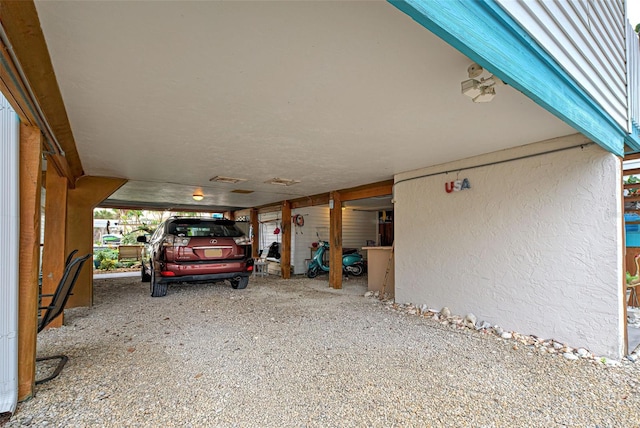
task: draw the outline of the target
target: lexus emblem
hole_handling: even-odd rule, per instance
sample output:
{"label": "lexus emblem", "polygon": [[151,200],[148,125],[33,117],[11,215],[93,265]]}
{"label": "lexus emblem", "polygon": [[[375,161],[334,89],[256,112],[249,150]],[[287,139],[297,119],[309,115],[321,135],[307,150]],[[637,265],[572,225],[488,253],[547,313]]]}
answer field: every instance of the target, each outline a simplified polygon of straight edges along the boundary
{"label": "lexus emblem", "polygon": [[217,242],[217,240],[215,239],[211,239],[210,242],[212,244],[216,244]]}

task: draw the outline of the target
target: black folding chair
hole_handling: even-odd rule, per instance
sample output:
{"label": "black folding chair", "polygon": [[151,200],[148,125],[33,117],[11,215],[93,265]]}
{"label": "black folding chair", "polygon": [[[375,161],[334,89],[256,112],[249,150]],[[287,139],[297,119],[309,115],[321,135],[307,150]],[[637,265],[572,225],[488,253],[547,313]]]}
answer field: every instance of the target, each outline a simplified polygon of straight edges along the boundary
{"label": "black folding chair", "polygon": [[[39,307],[39,311],[43,311],[41,316],[38,319],[38,333],[44,329],[48,324],[62,313],[77,279],[80,271],[83,265],[92,255],[90,254],[72,259],[77,250],[74,250],[67,258],[67,262],[61,279],[53,295],[42,295],[41,297],[52,297],[51,303],[47,306]],[[55,359],[59,359],[60,361],[52,374],[45,378],[35,381],[37,385],[48,381],[58,376],[69,358],[64,355],[53,355],[55,356],[37,358],[36,361],[45,361]]]}

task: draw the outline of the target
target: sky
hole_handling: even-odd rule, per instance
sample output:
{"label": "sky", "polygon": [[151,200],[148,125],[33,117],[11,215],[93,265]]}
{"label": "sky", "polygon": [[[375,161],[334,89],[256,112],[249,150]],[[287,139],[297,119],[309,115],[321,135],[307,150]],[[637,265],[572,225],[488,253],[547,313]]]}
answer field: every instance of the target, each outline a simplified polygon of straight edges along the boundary
{"label": "sky", "polygon": [[628,14],[630,23],[635,27],[640,21],[640,0],[627,0]]}

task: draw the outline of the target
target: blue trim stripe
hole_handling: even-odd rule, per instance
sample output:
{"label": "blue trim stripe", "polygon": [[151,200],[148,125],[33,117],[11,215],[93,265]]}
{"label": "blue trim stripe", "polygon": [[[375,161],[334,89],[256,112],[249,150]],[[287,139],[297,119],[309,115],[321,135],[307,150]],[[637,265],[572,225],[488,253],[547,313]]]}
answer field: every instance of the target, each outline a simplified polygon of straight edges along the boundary
{"label": "blue trim stripe", "polygon": [[632,132],[631,134],[627,136],[626,141],[625,141],[628,146],[632,147],[634,151],[640,150],[640,126],[633,120],[631,121],[632,125]]}
{"label": "blue trim stripe", "polygon": [[640,141],[629,140],[628,135],[605,110],[600,107],[559,65],[553,58],[549,55],[493,0],[388,0],[393,5],[462,53],[529,97],[535,102],[579,131],[607,150],[623,157],[625,142],[640,151]]}

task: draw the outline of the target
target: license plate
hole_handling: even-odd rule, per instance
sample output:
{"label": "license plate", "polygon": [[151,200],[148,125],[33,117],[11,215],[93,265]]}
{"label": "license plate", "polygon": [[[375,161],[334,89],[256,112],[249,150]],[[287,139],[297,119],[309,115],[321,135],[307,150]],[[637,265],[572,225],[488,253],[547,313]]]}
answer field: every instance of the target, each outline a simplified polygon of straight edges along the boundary
{"label": "license plate", "polygon": [[205,249],[204,253],[205,257],[211,258],[220,257],[222,256],[222,249]]}

